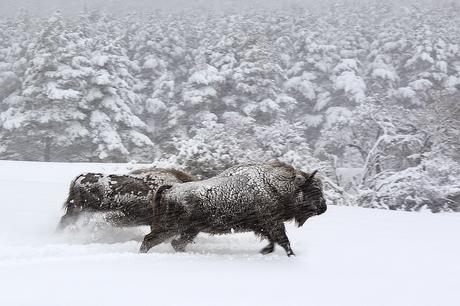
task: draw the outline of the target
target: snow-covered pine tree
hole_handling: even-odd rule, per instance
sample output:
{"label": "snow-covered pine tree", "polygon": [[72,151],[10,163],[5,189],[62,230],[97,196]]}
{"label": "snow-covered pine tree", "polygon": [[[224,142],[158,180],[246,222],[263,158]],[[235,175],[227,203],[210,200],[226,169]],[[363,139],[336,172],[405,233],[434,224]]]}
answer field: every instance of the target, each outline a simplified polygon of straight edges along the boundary
{"label": "snow-covered pine tree", "polygon": [[19,95],[10,97],[7,102],[9,107],[1,115],[3,128],[10,132],[14,140],[9,143],[13,150],[22,150],[25,158],[49,161],[53,159],[57,159],[65,144],[75,141],[75,133],[86,133],[78,128],[71,127],[71,123],[82,119],[85,115],[77,109],[77,103],[81,96],[78,80],[72,73],[71,62],[78,52],[78,37],[69,30],[70,26],[63,18],[59,11],[58,12],[42,24],[40,34],[34,39],[27,52],[28,64],[25,72],[21,91]]}
{"label": "snow-covered pine tree", "polygon": [[87,63],[92,69],[92,74],[87,83],[87,87],[78,106],[85,110],[86,116],[84,122],[85,126],[90,130],[89,140],[95,147],[96,158],[100,160],[117,161],[125,161],[129,158],[137,157],[147,161],[152,158],[153,144],[146,132],[146,125],[139,117],[143,111],[140,98],[135,91],[136,81],[133,76],[137,69],[137,65],[130,60],[127,54],[125,32],[116,24],[111,23],[106,16],[101,16],[96,24],[99,32],[96,40],[90,40],[90,50],[88,54]]}
{"label": "snow-covered pine tree", "polygon": [[42,29],[27,52],[29,63],[25,75],[22,90],[19,95],[9,97],[8,108],[1,114],[2,124],[14,140],[9,143],[12,150],[22,151],[25,158],[43,160],[110,160],[123,161],[127,159],[135,148],[142,147],[144,152],[148,152],[145,147],[151,147],[153,142],[144,134],[145,124],[133,113],[139,106],[137,95],[132,91],[133,81],[130,72],[130,62],[120,49],[104,37],[85,37],[84,27],[72,25],[58,12],[42,24]]}
{"label": "snow-covered pine tree", "polygon": [[245,30],[240,37],[238,54],[239,60],[234,69],[230,81],[233,93],[232,99],[236,104],[245,114],[255,118],[258,124],[270,124],[276,121],[277,118],[283,115],[284,111],[280,106],[278,98],[281,91],[281,85],[284,80],[282,70],[272,49],[274,45],[265,34],[263,28],[257,24],[244,24]]}

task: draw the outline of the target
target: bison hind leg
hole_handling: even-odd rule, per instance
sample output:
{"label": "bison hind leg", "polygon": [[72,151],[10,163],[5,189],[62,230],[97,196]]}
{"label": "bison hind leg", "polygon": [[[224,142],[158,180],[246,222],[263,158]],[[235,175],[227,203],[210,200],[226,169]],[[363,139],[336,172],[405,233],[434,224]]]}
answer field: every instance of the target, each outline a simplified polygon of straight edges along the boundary
{"label": "bison hind leg", "polygon": [[198,234],[198,232],[194,231],[186,231],[181,234],[179,238],[171,240],[171,244],[172,246],[176,252],[184,252],[187,245],[187,244],[191,243]]}
{"label": "bison hind leg", "polygon": [[287,256],[295,256],[295,254],[291,248],[289,240],[286,234],[284,223],[281,223],[283,224],[277,226],[272,230],[271,235],[272,236],[274,241],[283,247],[286,252]]}
{"label": "bison hind leg", "polygon": [[269,240],[269,244],[264,247],[260,253],[265,255],[274,252],[275,243],[279,244],[285,250],[287,255],[291,256],[295,255],[292,249],[291,249],[289,240],[286,234],[284,223],[274,225],[272,229],[268,230],[260,230],[255,232],[263,237],[267,238]]}
{"label": "bison hind leg", "polygon": [[174,233],[170,232],[155,230],[153,230],[153,231],[145,236],[141,246],[140,249],[140,253],[146,253],[153,247],[157,245],[174,236]]}
{"label": "bison hind leg", "polygon": [[272,253],[274,251],[275,243],[272,241],[270,241],[269,244],[266,245],[260,252],[261,254],[266,255]]}

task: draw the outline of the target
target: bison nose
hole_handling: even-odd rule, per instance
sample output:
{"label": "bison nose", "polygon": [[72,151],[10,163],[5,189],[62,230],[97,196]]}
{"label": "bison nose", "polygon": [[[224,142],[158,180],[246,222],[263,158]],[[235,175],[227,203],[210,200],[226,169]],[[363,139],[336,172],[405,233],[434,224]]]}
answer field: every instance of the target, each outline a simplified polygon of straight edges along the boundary
{"label": "bison nose", "polygon": [[318,208],[318,215],[323,214],[325,211],[326,213],[327,208],[326,201],[322,201],[320,206]]}

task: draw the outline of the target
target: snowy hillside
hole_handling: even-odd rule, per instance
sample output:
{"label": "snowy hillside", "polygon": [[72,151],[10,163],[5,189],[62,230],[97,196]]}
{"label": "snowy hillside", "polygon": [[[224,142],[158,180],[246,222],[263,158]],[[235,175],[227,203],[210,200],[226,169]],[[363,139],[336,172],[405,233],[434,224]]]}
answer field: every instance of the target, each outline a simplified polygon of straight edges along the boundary
{"label": "snowy hillside", "polygon": [[460,247],[458,243],[460,228],[460,214],[413,213],[348,207],[330,207],[324,215],[311,219],[300,229],[290,225],[288,231],[296,257],[289,259],[279,247],[273,255],[263,256],[258,253],[264,244],[251,234],[240,234],[210,237],[202,234],[185,254],[175,254],[169,245],[156,246],[147,254],[137,254],[145,228],[119,229],[108,228],[94,232],[86,230],[78,234],[67,233],[58,235],[54,231],[71,178],[78,173],[87,171],[126,172],[131,166],[112,164],[67,164],[0,161],[0,305],[68,306],[75,305],[313,305],[418,305],[458,305],[460,294],[458,288],[460,276]]}

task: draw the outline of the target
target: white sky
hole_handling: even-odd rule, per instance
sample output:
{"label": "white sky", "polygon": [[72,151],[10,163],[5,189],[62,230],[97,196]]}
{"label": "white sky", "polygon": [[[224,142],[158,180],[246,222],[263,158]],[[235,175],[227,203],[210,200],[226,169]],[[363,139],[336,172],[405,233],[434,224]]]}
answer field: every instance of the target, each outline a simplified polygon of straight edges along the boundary
{"label": "white sky", "polygon": [[[192,7],[207,8],[212,7],[213,9],[226,8],[234,9],[240,7],[273,7],[277,8],[284,7],[289,7],[295,4],[304,4],[309,7],[316,5],[323,5],[327,3],[346,2],[351,4],[359,2],[374,1],[377,0],[165,0],[65,0],[0,0],[0,16],[5,17],[11,17],[15,16],[20,8],[25,8],[31,15],[49,15],[59,8],[65,14],[72,14],[81,12],[85,6],[89,8],[101,8],[107,11],[115,13],[124,13],[132,11],[144,11],[157,8],[178,10],[192,6]],[[384,1],[400,3],[432,1],[441,2],[458,1],[456,0],[380,0]]]}

